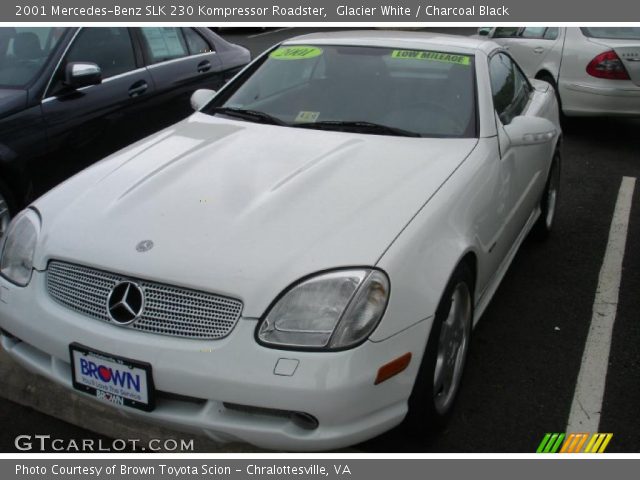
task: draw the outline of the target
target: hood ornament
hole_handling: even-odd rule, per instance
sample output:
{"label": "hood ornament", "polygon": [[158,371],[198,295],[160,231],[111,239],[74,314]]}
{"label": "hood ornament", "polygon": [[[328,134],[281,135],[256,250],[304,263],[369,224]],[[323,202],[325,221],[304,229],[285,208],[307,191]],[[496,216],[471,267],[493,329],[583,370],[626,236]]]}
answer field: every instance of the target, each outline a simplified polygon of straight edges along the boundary
{"label": "hood ornament", "polygon": [[139,242],[136,246],[136,251],[142,253],[146,252],[150,250],[154,247],[154,242],[151,240],[144,240]]}

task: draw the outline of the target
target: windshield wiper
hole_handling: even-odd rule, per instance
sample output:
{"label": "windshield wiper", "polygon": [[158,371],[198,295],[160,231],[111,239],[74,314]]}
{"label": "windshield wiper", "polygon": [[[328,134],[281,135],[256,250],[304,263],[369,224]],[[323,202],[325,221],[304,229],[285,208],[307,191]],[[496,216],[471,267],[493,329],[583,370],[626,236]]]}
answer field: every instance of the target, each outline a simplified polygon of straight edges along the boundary
{"label": "windshield wiper", "polygon": [[411,137],[421,137],[422,135],[416,132],[390,126],[364,121],[347,121],[328,120],[322,121],[297,124],[294,127],[303,128],[317,129],[338,130],[343,130],[361,133],[365,133]]}
{"label": "windshield wiper", "polygon": [[210,110],[214,113],[218,113],[251,121],[257,123],[261,123],[284,126],[289,126],[291,125],[278,118],[261,111],[246,109],[227,107],[216,107]]}

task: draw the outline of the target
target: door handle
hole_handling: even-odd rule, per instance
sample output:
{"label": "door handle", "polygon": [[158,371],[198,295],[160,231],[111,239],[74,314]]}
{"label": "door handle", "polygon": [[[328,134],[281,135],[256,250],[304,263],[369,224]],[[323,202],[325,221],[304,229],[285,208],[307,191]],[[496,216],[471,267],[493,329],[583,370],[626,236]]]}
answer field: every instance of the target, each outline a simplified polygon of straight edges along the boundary
{"label": "door handle", "polygon": [[136,97],[141,95],[147,90],[148,86],[147,82],[143,80],[141,80],[136,82],[129,88],[128,93],[130,97]]}
{"label": "door handle", "polygon": [[206,72],[211,69],[211,64],[208,60],[204,60],[197,65],[197,69],[198,73],[202,73]]}
{"label": "door handle", "polygon": [[537,47],[533,49],[533,51],[534,53],[539,54],[543,53],[546,50],[542,47]]}

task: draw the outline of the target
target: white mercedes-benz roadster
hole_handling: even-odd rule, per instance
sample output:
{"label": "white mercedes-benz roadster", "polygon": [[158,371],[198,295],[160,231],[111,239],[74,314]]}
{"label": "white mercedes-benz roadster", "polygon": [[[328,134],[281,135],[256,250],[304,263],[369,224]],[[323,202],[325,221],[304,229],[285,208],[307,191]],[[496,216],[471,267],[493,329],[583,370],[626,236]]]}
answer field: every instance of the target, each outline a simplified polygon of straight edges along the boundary
{"label": "white mercedes-benz roadster", "polygon": [[265,52],[218,92],[198,90],[191,98],[196,114],[97,163],[32,203],[13,220],[3,241],[0,271],[0,322],[3,348],[27,369],[130,414],[184,430],[202,432],[219,441],[243,441],[266,448],[311,451],[342,447],[371,438],[403,422],[409,429],[428,431],[444,424],[455,403],[475,322],[480,318],[523,240],[530,233],[544,239],[552,227],[558,196],[561,136],[556,98],[549,83],[528,79],[506,51],[489,40],[415,33],[359,31],[315,34],[286,41]]}

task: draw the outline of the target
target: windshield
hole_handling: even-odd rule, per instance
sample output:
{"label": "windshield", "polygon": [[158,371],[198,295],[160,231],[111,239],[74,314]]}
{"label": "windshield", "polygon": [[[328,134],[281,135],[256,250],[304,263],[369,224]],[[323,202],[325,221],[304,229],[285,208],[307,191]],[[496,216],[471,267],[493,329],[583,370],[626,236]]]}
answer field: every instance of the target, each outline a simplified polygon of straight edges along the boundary
{"label": "windshield", "polygon": [[274,124],[304,128],[316,128],[388,135],[401,134],[432,137],[476,137],[476,112],[474,62],[473,56],[430,51],[354,46],[279,46],[268,55],[262,63],[222,91],[204,111],[208,113],[224,114],[232,109],[252,111],[257,122],[256,113],[268,115]]}
{"label": "windshield", "polygon": [[61,38],[65,29],[58,27],[50,27],[46,28],[40,27],[11,27],[9,28],[0,28],[0,87],[9,88],[18,88],[26,86],[34,80]]}
{"label": "windshield", "polygon": [[640,27],[582,27],[581,30],[585,36],[594,38],[613,39],[621,39],[640,40]]}

